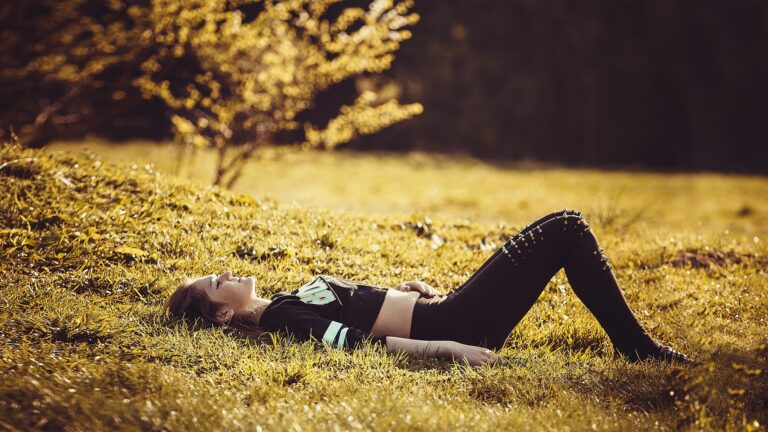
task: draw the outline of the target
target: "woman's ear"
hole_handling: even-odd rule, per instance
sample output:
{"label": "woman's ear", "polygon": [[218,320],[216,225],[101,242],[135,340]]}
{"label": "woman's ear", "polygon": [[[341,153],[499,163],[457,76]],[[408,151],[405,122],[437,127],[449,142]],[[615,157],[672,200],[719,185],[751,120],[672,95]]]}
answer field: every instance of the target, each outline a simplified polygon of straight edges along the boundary
{"label": "woman's ear", "polygon": [[231,309],[220,309],[220,310],[216,312],[215,319],[220,323],[225,324],[229,322],[232,318],[235,312]]}

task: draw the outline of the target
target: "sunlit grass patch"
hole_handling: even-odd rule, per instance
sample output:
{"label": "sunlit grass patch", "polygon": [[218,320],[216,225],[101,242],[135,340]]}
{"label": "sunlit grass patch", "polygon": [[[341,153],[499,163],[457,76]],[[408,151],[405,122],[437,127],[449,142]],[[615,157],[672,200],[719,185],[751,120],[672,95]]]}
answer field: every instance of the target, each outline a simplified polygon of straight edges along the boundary
{"label": "sunlit grass patch", "polygon": [[[38,430],[166,429],[173,430],[343,430],[494,430],[608,429],[612,430],[761,428],[766,422],[766,311],[768,283],[765,272],[765,203],[747,195],[768,191],[768,182],[753,178],[713,179],[709,175],[671,176],[567,170],[507,170],[457,159],[434,163],[392,155],[381,159],[350,155],[323,156],[312,165],[300,155],[269,168],[294,176],[291,166],[328,171],[339,165],[372,171],[377,167],[396,184],[382,183],[377,194],[368,197],[375,179],[345,185],[346,197],[323,192],[338,186],[319,180],[306,186],[311,193],[331,197],[329,205],[345,201],[372,206],[373,214],[310,207],[260,193],[228,192],[168,176],[147,163],[111,164],[94,153],[76,154],[26,150],[4,145],[0,155],[0,182],[0,278],[0,426]],[[321,272],[390,288],[405,280],[422,279],[446,294],[461,285],[508,237],[539,216],[562,207],[583,209],[609,256],[627,298],[653,336],[710,363],[693,371],[654,361],[636,365],[614,357],[608,337],[570,289],[564,272],[559,272],[501,350],[503,364],[475,369],[438,359],[386,354],[374,346],[348,354],[272,334],[250,339],[234,331],[164,318],[161,304],[183,278],[226,271],[255,275],[261,296],[293,289]],[[680,200],[642,211],[665,180],[669,190],[683,191]],[[398,165],[414,174],[410,180],[395,174]],[[452,199],[443,213],[437,203]],[[699,216],[679,214],[684,206]],[[425,181],[432,192],[414,185]]]}

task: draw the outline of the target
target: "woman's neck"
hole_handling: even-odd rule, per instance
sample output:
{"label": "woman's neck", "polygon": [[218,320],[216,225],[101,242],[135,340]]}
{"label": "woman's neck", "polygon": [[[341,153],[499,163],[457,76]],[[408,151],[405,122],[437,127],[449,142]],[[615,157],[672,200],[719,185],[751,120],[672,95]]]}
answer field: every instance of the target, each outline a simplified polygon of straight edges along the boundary
{"label": "woman's neck", "polygon": [[271,302],[271,300],[263,299],[265,298],[256,297],[252,299],[250,305],[246,308],[251,319],[258,323],[260,320],[262,313]]}

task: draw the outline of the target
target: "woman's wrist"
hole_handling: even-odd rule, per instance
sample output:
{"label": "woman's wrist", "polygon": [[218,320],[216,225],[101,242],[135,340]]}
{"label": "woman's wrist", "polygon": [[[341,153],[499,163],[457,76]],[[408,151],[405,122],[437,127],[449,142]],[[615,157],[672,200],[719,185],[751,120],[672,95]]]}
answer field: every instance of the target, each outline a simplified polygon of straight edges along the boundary
{"label": "woman's wrist", "polygon": [[456,342],[448,340],[442,341],[432,341],[436,344],[436,348],[433,355],[441,357],[451,357],[455,354],[457,346]]}

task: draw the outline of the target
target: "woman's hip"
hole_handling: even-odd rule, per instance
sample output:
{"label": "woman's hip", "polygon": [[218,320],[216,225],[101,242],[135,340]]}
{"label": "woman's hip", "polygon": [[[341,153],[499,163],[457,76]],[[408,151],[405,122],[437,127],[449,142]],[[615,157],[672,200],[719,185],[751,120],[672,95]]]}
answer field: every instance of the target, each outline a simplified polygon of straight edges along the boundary
{"label": "woman's hip", "polygon": [[[498,325],[495,313],[484,313],[468,304],[460,305],[456,296],[450,296],[441,303],[423,303],[417,302],[413,312],[410,338],[424,340],[449,340],[471,345],[493,346],[500,345],[499,338],[502,344],[506,335],[499,336],[498,328],[503,326]],[[491,305],[485,305],[486,308]]]}

